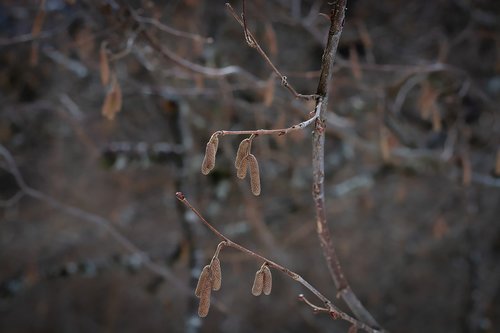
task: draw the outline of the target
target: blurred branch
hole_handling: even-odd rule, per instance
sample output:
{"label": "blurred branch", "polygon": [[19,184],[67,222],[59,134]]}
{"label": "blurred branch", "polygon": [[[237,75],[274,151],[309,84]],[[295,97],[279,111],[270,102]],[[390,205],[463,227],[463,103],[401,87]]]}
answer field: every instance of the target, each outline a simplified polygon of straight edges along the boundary
{"label": "blurred branch", "polygon": [[69,70],[75,74],[80,78],[83,78],[87,76],[89,72],[87,68],[80,62],[70,58],[65,55],[52,47],[47,46],[42,48],[43,53],[52,60],[57,63]]}
{"label": "blurred branch", "polygon": [[142,23],[150,24],[162,31],[178,37],[180,37],[194,40],[195,41],[207,43],[212,43],[214,38],[208,37],[204,37],[198,34],[191,33],[183,31],[181,31],[166,25],[153,18],[149,18],[136,15],[136,20]]}
{"label": "blurred branch", "polygon": [[171,272],[166,268],[153,262],[145,252],[140,249],[115,228],[110,221],[98,215],[88,212],[76,207],[65,204],[50,196],[31,187],[27,184],[22,176],[12,155],[3,145],[0,145],[0,154],[6,162],[6,169],[13,175],[18,186],[23,194],[34,199],[44,202],[54,208],[79,219],[93,223],[104,229],[115,241],[131,253],[136,255],[140,262],[150,271],[163,277],[178,288],[184,292],[189,292],[187,286],[183,283]]}

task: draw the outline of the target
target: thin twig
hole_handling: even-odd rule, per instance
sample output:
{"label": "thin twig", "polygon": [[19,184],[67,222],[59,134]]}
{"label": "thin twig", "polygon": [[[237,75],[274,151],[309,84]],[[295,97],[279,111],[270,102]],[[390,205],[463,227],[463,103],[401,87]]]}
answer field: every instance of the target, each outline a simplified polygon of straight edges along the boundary
{"label": "thin twig", "polygon": [[[244,253],[265,263],[269,266],[281,272],[297,282],[301,284],[322,301],[326,308],[323,308],[336,319],[339,318],[349,322],[368,332],[374,333],[379,331],[370,327],[344,312],[337,307],[326,297],[322,294],[308,282],[298,274],[283,266],[239,244],[234,242],[223,234],[205,219],[197,209],[193,207],[182,192],[177,192],[176,197],[200,219],[204,225],[208,228],[218,237],[223,241],[218,246],[223,247],[221,246],[231,247]],[[313,307],[314,310],[320,307]]]}
{"label": "thin twig", "polygon": [[226,6],[236,21],[243,27],[244,31],[245,40],[247,44],[251,47],[256,49],[257,51],[264,59],[272,69],[281,79],[281,84],[291,92],[294,96],[294,97],[306,100],[311,100],[317,97],[315,94],[307,95],[300,94],[294,89],[292,85],[288,83],[287,77],[282,74],[276,67],[261,47],[251,32],[247,28],[245,14],[245,1],[243,1],[243,9],[242,20],[238,15],[232,6],[228,3],[226,3]]}
{"label": "thin twig", "polygon": [[214,133],[214,135],[222,136],[229,135],[256,135],[254,136],[263,135],[271,135],[276,134],[280,136],[288,134],[290,132],[302,129],[312,124],[319,116],[319,111],[320,113],[322,103],[321,98],[319,98],[315,109],[315,113],[312,117],[307,120],[300,123],[287,128],[275,129],[244,130],[237,131],[227,130],[220,130]]}

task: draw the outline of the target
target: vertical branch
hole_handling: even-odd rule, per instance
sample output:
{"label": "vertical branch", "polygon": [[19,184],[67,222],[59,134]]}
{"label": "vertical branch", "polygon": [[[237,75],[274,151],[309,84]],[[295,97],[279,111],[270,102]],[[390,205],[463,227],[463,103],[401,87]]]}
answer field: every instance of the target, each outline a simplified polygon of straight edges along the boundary
{"label": "vertical branch", "polygon": [[324,181],[324,149],[326,122],[326,117],[329,94],[329,84],[332,78],[334,61],[342,30],[345,18],[346,0],[338,0],[332,7],[330,15],[331,25],[329,30],[327,44],[325,48],[322,60],[320,79],[317,90],[317,104],[321,104],[318,117],[315,122],[312,139],[313,151],[312,156],[313,178],[313,198],[315,203],[316,213],[316,227],[323,254],[327,262],[328,268],[336,286],[339,295],[347,304],[356,317],[360,320],[375,328],[380,327],[373,317],[363,306],[351,289],[345,277],[338,258],[327,222],[325,210]]}

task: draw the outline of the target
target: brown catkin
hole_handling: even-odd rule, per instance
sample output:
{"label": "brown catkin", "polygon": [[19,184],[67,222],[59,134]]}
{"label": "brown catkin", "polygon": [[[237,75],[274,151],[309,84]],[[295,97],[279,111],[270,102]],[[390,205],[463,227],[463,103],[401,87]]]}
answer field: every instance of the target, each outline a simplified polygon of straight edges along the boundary
{"label": "brown catkin", "polygon": [[216,257],[214,258],[213,258],[210,264],[210,270],[212,274],[212,290],[216,291],[220,289],[222,280],[221,269],[220,260]]}
{"label": "brown catkin", "polygon": [[203,161],[201,170],[204,175],[206,175],[214,168],[215,164],[216,155],[218,147],[218,140],[217,136],[212,136],[212,137],[209,141],[206,146],[206,150],[204,159]]}
{"label": "brown catkin", "polygon": [[248,164],[250,175],[250,179],[251,189],[252,193],[256,196],[260,195],[261,190],[260,177],[260,173],[258,163],[256,158],[253,154],[249,154],[247,158],[248,160]]}
{"label": "brown catkin", "polygon": [[269,295],[271,293],[272,287],[272,275],[271,271],[267,265],[266,265],[262,267],[263,275],[263,292],[265,295]]}
{"label": "brown catkin", "polygon": [[252,288],[252,294],[255,296],[260,296],[263,290],[264,280],[264,273],[261,269],[256,272],[254,282]]}
{"label": "brown catkin", "polygon": [[209,311],[210,305],[211,289],[210,284],[209,286],[201,291],[198,312],[199,317],[206,317]]}
{"label": "brown catkin", "polygon": [[239,179],[243,179],[246,177],[248,166],[248,156],[244,157],[246,158],[243,158],[237,170],[237,176]]}
{"label": "brown catkin", "polygon": [[211,273],[210,266],[206,265],[203,269],[201,273],[195,290],[195,294],[197,297],[201,297],[202,292],[206,289],[207,286],[211,287]]}
{"label": "brown catkin", "polygon": [[245,138],[247,139],[242,140],[238,148],[235,161],[235,165],[236,169],[239,169],[242,162],[248,154],[249,152],[250,142],[250,138]]}

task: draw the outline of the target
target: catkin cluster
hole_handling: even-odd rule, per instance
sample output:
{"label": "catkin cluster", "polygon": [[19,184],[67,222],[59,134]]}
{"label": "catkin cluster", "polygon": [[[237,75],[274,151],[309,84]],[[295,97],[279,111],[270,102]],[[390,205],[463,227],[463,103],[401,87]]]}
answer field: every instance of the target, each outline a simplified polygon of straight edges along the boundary
{"label": "catkin cluster", "polygon": [[237,170],[237,177],[240,179],[244,179],[249,172],[250,176],[250,181],[251,189],[252,193],[256,196],[260,195],[261,190],[260,179],[260,174],[258,162],[255,156],[250,153],[251,149],[252,136],[251,138],[247,138],[241,141],[236,156],[235,162],[235,166]]}
{"label": "catkin cluster", "polygon": [[[237,170],[237,177],[240,179],[245,179],[248,173],[250,177],[250,184],[252,193],[256,196],[260,195],[261,190],[260,173],[257,159],[251,152],[251,144],[254,136],[250,136],[252,137],[242,140],[238,148],[235,160],[235,166]],[[201,170],[204,175],[208,175],[215,166],[216,155],[219,141],[218,136],[221,132],[216,132],[211,137],[207,144],[204,158],[202,163]]]}
{"label": "catkin cluster", "polygon": [[195,294],[200,300],[198,310],[198,315],[201,317],[206,317],[209,311],[211,295],[211,290],[216,291],[220,289],[222,280],[220,260],[215,255],[209,264],[204,267],[200,275],[195,292]]}
{"label": "catkin cluster", "polygon": [[252,293],[254,296],[258,296],[264,293],[264,295],[270,295],[272,288],[272,274],[270,268],[265,262],[257,272],[256,271],[254,282],[252,288]]}

